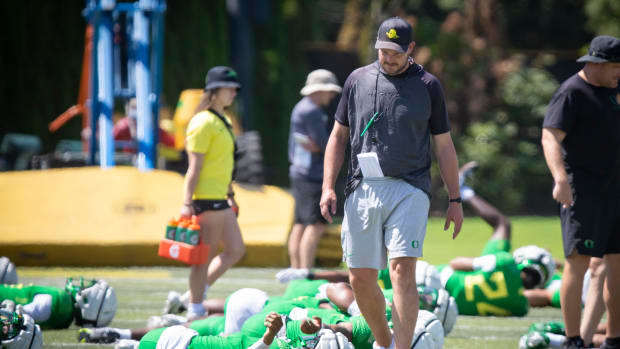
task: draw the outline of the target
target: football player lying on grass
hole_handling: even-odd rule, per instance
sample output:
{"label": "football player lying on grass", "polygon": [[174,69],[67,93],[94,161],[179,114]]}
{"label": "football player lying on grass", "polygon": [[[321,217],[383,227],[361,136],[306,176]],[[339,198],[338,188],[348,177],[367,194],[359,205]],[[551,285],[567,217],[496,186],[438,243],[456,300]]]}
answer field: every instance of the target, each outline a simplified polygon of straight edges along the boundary
{"label": "football player lying on grass", "polygon": [[[325,292],[331,287],[321,287],[322,291],[318,291],[318,286],[313,285],[313,293],[323,292],[323,296],[319,297],[298,296],[289,298],[285,297],[270,297],[262,290],[251,288],[245,288],[235,291],[225,300],[210,300],[213,304],[222,303],[218,308],[225,309],[225,313],[210,313],[207,317],[189,322],[185,317],[174,314],[165,314],[161,316],[150,316],[146,328],[132,329],[107,328],[89,329],[80,329],[77,339],[82,342],[111,343],[119,339],[130,339],[139,340],[148,332],[154,329],[176,325],[183,325],[197,331],[201,335],[226,335],[239,332],[244,322],[253,315],[274,309],[282,311],[289,311],[295,308],[328,308],[333,309],[326,297]],[[210,311],[217,310],[214,306]],[[340,302],[336,298],[335,303]]]}
{"label": "football player lying on grass", "polygon": [[[139,349],[166,349],[170,348],[207,349],[216,349],[220,348],[235,349],[297,348],[320,349],[371,349],[374,341],[370,330],[361,316],[357,316],[353,322],[340,322],[336,324],[325,324],[320,317],[308,317],[294,320],[290,317],[273,312],[256,314],[256,322],[253,318],[250,324],[240,332],[225,337],[217,336],[200,336],[196,332],[181,326],[175,326],[163,329],[157,329],[146,334],[139,343]],[[421,310],[419,314],[419,320],[412,341],[411,349],[440,349],[443,344],[443,327],[432,313]]]}
{"label": "football player lying on grass", "polygon": [[[196,331],[200,336],[213,335],[227,335],[239,332],[244,327],[247,337],[259,336],[263,330],[262,321],[266,314],[274,311],[291,319],[296,319],[315,316],[325,319],[324,323],[336,323],[348,321],[350,315],[339,309],[337,310],[316,298],[303,295],[290,299],[283,297],[277,297],[267,298],[267,294],[259,289],[239,289],[226,299],[226,314],[222,316],[215,315],[188,323],[184,317],[172,314],[162,316],[150,317],[148,327],[141,329],[124,329],[112,328],[80,329],[78,339],[82,342],[111,343],[120,340],[129,339],[140,340],[149,331],[159,327],[177,325],[182,325]],[[419,289],[421,309],[433,310],[451,329],[458,313],[453,298],[450,303],[449,295],[444,290],[437,291],[431,288]],[[347,284],[333,284],[329,283],[326,293],[336,292],[340,288],[347,293],[351,287]],[[352,317],[349,327],[357,325],[362,328],[368,328],[364,321],[360,321],[361,316]],[[389,307],[391,295],[386,291],[387,303]],[[343,299],[353,299],[352,291],[349,298],[344,296]],[[391,317],[391,309],[387,308],[387,314]],[[289,295],[300,294],[295,292],[289,292]],[[367,333],[356,329],[356,333]]]}
{"label": "football player lying on grass", "polygon": [[80,277],[79,279],[67,278],[64,289],[55,287],[19,284],[13,285],[0,285],[0,297],[1,307],[9,311],[16,311],[22,314],[27,314],[44,329],[59,329],[68,328],[74,320],[77,326],[96,327],[105,326],[111,322],[116,312],[117,306],[117,301],[114,289],[103,280],[86,280]]}
{"label": "football player lying on grass", "polygon": [[42,333],[40,328],[29,315],[20,313],[13,311],[0,310],[0,348],[7,349],[42,349]]}
{"label": "football player lying on grass", "polygon": [[509,220],[495,207],[479,196],[469,187],[463,184],[476,165],[473,161],[464,165],[460,170],[461,190],[461,196],[464,201],[493,228],[493,233],[483,250],[481,256],[476,258],[458,257],[452,260],[448,266],[439,267],[442,284],[447,291],[455,298],[460,314],[471,315],[523,316],[529,311],[529,302],[525,294],[526,290],[544,287],[555,271],[555,264],[550,253],[542,248],[533,245],[522,247],[510,254],[511,236],[511,226]]}
{"label": "football player lying on grass", "polygon": [[139,343],[139,349],[204,349],[218,349],[222,348],[233,349],[248,349],[285,348],[344,349],[354,349],[349,340],[341,333],[337,333],[327,328],[323,329],[321,321],[317,318],[294,321],[287,320],[275,312],[265,314],[261,320],[264,331],[257,336],[249,336],[242,331],[225,337],[219,336],[201,336],[196,332],[182,326],[176,326],[154,330],[146,334]]}

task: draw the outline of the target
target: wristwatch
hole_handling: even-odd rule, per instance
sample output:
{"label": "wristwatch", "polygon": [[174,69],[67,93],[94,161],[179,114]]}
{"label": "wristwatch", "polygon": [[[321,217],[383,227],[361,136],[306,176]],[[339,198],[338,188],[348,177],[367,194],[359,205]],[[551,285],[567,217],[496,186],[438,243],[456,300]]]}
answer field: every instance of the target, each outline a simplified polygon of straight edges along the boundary
{"label": "wristwatch", "polygon": [[458,204],[462,203],[462,198],[460,197],[455,197],[457,198],[449,199],[449,203],[455,202],[456,203],[460,203]]}

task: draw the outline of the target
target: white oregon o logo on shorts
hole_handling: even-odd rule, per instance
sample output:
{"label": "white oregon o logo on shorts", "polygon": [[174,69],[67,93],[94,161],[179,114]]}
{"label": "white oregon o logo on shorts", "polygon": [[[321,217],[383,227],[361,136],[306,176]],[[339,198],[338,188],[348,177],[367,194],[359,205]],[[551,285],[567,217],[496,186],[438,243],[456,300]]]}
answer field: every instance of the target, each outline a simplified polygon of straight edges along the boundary
{"label": "white oregon o logo on shorts", "polygon": [[172,244],[169,249],[169,253],[172,258],[177,259],[179,256],[180,250],[179,245],[175,244]]}

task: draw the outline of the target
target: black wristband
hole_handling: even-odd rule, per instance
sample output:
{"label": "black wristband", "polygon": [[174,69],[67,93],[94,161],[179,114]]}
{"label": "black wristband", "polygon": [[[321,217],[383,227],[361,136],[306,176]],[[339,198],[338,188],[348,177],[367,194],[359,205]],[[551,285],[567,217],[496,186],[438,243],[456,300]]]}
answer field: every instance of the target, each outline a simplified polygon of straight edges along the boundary
{"label": "black wristband", "polygon": [[455,202],[456,203],[460,203],[458,204],[462,203],[462,198],[460,197],[455,197],[457,198],[449,199],[449,203]]}
{"label": "black wristband", "polygon": [[230,192],[226,194],[228,198],[234,197],[235,195],[235,193],[234,192]]}

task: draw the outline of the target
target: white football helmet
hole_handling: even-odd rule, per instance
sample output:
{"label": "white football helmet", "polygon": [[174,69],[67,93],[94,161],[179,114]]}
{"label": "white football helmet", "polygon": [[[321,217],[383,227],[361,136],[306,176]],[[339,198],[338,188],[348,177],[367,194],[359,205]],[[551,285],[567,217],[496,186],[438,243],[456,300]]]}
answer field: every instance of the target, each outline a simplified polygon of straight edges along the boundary
{"label": "white football helmet", "polygon": [[20,314],[13,312],[0,311],[0,328],[7,328],[7,333],[0,333],[0,347],[4,349],[41,349],[43,341],[42,337],[42,333],[40,328],[28,314]]}
{"label": "white football helmet", "polygon": [[446,336],[451,332],[456,322],[458,315],[458,307],[454,298],[444,289],[438,289],[437,305],[433,312],[437,317],[443,325],[444,331]]}
{"label": "white football helmet", "polygon": [[555,263],[550,253],[546,250],[540,247],[533,245],[527,245],[529,246],[524,246],[517,249],[513,252],[513,257],[519,270],[528,269],[532,270],[540,276],[540,282],[535,285],[534,288],[543,288],[553,275],[555,271]]}
{"label": "white football helmet", "polygon": [[117,301],[114,289],[103,280],[99,280],[93,285],[78,291],[75,297],[76,303],[79,309],[79,314],[76,319],[76,323],[81,326],[88,327],[100,327],[107,326],[112,320],[115,314],[117,307]]}
{"label": "white football helmet", "polygon": [[14,264],[8,258],[3,256],[4,257],[0,257],[0,284],[17,284],[18,280],[16,269]]}
{"label": "white football helmet", "polygon": [[440,276],[436,267],[422,260],[418,260],[416,263],[416,282],[417,286],[422,286],[420,285],[429,286],[438,289],[442,288]]}
{"label": "white football helmet", "polygon": [[351,342],[340,332],[335,332],[329,329],[323,329],[319,331],[317,336],[319,339],[314,349],[355,349]]}
{"label": "white football helmet", "polygon": [[433,313],[425,310],[419,310],[418,316],[410,349],[440,349],[443,347],[444,337],[444,330],[441,323]]}

